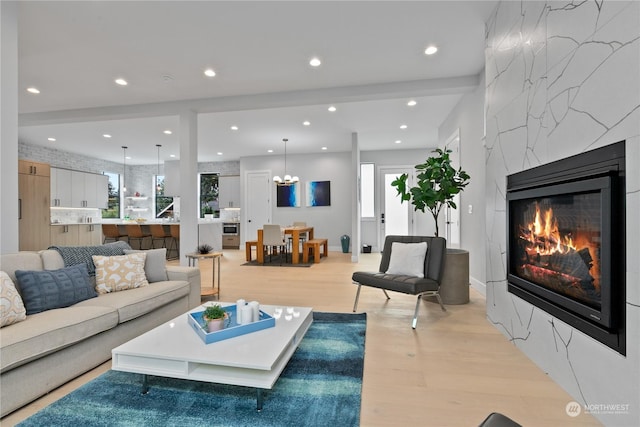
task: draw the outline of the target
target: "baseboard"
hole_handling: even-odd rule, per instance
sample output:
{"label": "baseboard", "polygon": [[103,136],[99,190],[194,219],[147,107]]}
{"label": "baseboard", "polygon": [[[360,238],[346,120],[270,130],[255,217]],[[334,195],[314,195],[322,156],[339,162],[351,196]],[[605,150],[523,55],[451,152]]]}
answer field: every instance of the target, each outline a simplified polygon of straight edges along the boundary
{"label": "baseboard", "polygon": [[470,286],[486,297],[486,284],[472,277],[470,277]]}

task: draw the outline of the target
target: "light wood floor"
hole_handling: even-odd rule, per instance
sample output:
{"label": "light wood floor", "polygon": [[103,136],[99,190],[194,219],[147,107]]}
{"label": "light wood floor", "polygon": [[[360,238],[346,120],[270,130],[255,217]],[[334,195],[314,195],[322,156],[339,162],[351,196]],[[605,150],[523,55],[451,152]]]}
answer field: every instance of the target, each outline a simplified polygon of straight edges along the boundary
{"label": "light wood floor", "polygon": [[[564,406],[573,399],[548,377],[485,319],[485,297],[471,289],[471,303],[464,305],[449,305],[443,313],[435,302],[424,301],[421,306],[417,329],[413,330],[410,325],[416,298],[391,292],[389,302],[379,290],[363,288],[358,309],[368,313],[362,398],[361,426],[477,426],[490,412],[497,411],[509,416],[524,426],[596,426],[601,424],[591,416],[582,414],[574,419],[566,415]],[[316,311],[351,312],[356,289],[350,279],[352,272],[358,270],[377,270],[380,254],[363,254],[359,264],[350,263],[350,255],[331,251],[328,257],[310,268],[244,267],[244,251],[225,250],[222,262],[222,301],[256,300],[264,304],[310,306]],[[2,426],[11,426],[109,369],[108,362],[1,420]],[[211,261],[207,260],[201,264],[203,288],[211,285]]]}

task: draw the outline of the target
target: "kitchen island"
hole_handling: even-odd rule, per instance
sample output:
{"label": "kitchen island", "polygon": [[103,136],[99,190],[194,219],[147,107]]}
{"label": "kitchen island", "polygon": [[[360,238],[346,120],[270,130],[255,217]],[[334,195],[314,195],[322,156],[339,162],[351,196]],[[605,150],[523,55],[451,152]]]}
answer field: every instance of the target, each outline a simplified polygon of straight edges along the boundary
{"label": "kitchen island", "polygon": [[[213,219],[200,219],[198,222],[198,245],[207,244],[213,247],[213,251],[222,251],[222,227],[223,221],[217,218]],[[139,224],[145,234],[150,233],[149,229],[149,225],[154,224],[160,224],[164,226],[165,230],[168,234],[170,225],[179,225],[179,221],[155,220],[148,220],[141,222],[135,220],[109,219],[103,219],[101,223],[110,224],[117,224],[121,234],[126,234],[126,225],[131,224]]]}

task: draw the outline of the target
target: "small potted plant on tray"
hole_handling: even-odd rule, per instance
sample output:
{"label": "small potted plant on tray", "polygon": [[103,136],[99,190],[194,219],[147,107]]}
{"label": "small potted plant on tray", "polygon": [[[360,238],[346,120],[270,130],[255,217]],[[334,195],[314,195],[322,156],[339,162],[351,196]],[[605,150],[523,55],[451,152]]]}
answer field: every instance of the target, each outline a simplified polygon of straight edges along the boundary
{"label": "small potted plant on tray", "polygon": [[212,306],[208,306],[205,310],[203,314],[203,318],[207,325],[208,332],[213,332],[218,331],[224,329],[226,321],[228,317],[227,312],[219,305],[217,304]]}

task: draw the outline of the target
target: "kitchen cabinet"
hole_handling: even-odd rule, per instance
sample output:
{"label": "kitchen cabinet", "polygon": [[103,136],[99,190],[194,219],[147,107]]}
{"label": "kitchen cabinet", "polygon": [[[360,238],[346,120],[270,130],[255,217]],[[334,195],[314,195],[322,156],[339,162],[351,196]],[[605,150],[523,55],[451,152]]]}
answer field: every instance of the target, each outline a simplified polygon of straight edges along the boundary
{"label": "kitchen cabinet", "polygon": [[218,182],[219,187],[218,188],[219,192],[218,196],[219,206],[220,209],[227,208],[237,208],[241,207],[240,198],[240,176],[220,176]]}
{"label": "kitchen cabinet", "polygon": [[51,245],[58,246],[77,246],[79,229],[79,225],[51,225],[50,228],[50,239]]}
{"label": "kitchen cabinet", "polygon": [[49,230],[50,224],[50,214],[49,210],[50,200],[50,168],[49,164],[20,160],[18,170],[19,236],[19,251],[29,251],[46,249],[50,244]]}
{"label": "kitchen cabinet", "polygon": [[72,207],[72,171],[67,169],[51,168],[51,206],[56,207]]}
{"label": "kitchen cabinet", "polygon": [[78,229],[78,239],[77,246],[97,246],[102,244],[102,229],[101,224],[81,224],[76,226]]}
{"label": "kitchen cabinet", "polygon": [[39,176],[50,177],[50,165],[45,163],[37,162],[26,160],[19,160],[18,173],[28,175]]}
{"label": "kitchen cabinet", "polygon": [[98,208],[103,209],[107,208],[108,198],[108,177],[103,175],[57,168],[52,168],[51,191],[51,206],[60,207],[89,208]]}
{"label": "kitchen cabinet", "polygon": [[51,245],[62,246],[96,246],[102,244],[102,231],[101,224],[96,224],[84,223],[80,224],[51,225],[50,229],[50,239]]}

